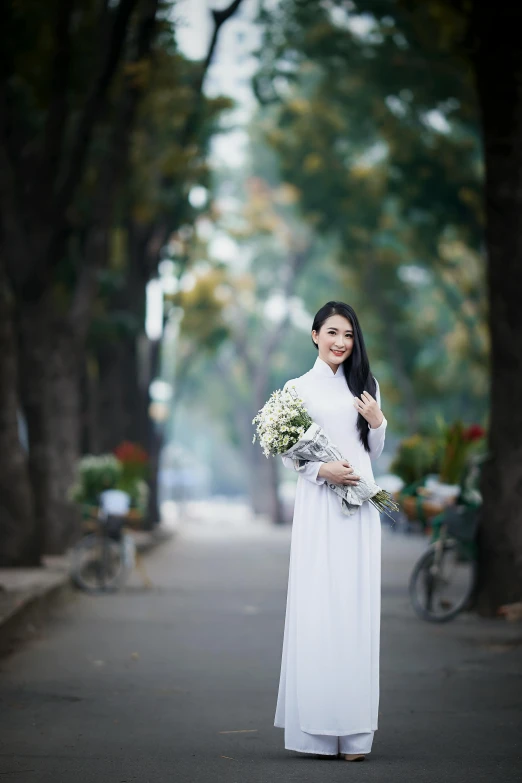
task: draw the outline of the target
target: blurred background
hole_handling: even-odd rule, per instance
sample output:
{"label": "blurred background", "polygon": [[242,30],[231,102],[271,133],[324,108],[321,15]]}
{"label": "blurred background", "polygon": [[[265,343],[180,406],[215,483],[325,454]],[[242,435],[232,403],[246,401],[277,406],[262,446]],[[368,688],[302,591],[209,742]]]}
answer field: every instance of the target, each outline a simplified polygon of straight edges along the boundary
{"label": "blurred background", "polygon": [[[485,167],[476,79],[480,69],[480,16],[475,21],[468,4],[355,1],[244,0],[211,4],[203,0],[121,0],[112,3],[21,0],[8,6],[2,32],[2,182],[0,370],[3,425],[0,437],[0,533],[2,566],[39,566],[44,555],[61,555],[74,544],[104,488],[129,491],[134,525],[148,531],[161,523],[174,526],[200,503],[208,510],[228,502],[235,513],[290,524],[296,477],[252,443],[254,416],[274,389],[308,370],[316,359],[309,333],[315,311],[330,298],[349,302],[358,313],[389,424],[385,449],[375,471],[385,486],[408,497],[396,527],[403,532],[431,532],[429,503],[455,499],[469,456],[485,454],[490,415],[490,350],[483,197]],[[516,599],[517,569],[501,599]]]}
{"label": "blurred background", "polygon": [[[520,780],[522,567],[522,245],[519,240],[522,209],[522,5],[502,0],[95,0],[9,0],[1,15],[0,47],[0,769],[22,781],[156,781],[308,780],[299,759],[284,756],[282,736],[272,723],[277,693],[297,473],[262,455],[252,421],[273,390],[310,369],[318,356],[310,335],[314,313],[329,300],[343,300],[357,311],[388,424],[384,452],[373,466],[377,482],[392,493],[401,510],[382,516],[382,695],[375,772],[392,782],[438,770],[446,781]],[[332,780],[332,769],[313,765],[313,781]]]}

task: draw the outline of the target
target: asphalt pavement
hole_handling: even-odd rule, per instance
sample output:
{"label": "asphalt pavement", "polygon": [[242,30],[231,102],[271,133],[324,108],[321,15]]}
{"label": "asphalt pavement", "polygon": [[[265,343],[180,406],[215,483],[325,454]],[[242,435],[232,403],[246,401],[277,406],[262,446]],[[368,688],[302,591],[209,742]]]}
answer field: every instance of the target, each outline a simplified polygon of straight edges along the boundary
{"label": "asphalt pavement", "polygon": [[468,613],[440,627],[417,620],[409,605],[406,586],[410,569],[427,542],[421,538],[383,531],[383,559],[380,716],[372,751],[364,763],[355,765],[339,759],[319,759],[284,749],[283,730],[273,726],[278,684],[287,582],[291,527],[277,528],[219,507],[204,515],[192,510],[175,537],[147,555],[146,568],[154,586],[146,588],[136,573],[123,593],[101,596],[78,594],[55,611],[39,634],[0,662],[0,780],[33,783],[251,783],[359,780],[461,783],[509,783],[522,780],[522,624],[482,620]]}

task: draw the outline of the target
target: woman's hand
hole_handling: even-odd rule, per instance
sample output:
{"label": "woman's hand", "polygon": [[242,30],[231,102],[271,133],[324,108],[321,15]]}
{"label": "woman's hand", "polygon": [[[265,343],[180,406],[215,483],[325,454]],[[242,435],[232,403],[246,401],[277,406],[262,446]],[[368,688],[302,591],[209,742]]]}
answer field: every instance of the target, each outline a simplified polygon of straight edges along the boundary
{"label": "woman's hand", "polygon": [[366,391],[363,391],[360,397],[354,397],[354,406],[358,411],[368,422],[372,429],[379,427],[383,420],[384,416],[378,405],[376,400]]}
{"label": "woman's hand", "polygon": [[354,475],[354,470],[346,459],[324,463],[322,464],[317,475],[324,478],[332,483],[343,485],[357,485],[361,477]]}

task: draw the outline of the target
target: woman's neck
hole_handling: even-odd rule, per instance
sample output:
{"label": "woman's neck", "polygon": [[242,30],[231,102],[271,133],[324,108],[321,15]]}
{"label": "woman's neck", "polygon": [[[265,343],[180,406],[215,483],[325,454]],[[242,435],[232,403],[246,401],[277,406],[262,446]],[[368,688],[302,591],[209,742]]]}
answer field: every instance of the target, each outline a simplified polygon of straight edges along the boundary
{"label": "woman's neck", "polygon": [[321,356],[319,356],[330,368],[334,374],[336,374],[340,365],[330,363],[328,360]]}

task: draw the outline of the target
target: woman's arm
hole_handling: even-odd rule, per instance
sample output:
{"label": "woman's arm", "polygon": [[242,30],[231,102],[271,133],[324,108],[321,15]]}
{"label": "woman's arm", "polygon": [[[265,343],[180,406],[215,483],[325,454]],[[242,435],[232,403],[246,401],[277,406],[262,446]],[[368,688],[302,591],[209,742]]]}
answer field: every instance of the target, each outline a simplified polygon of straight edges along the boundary
{"label": "woman's arm", "polygon": [[[383,419],[381,423],[378,427],[374,428],[369,427],[368,434],[368,442],[370,449],[370,458],[373,460],[377,459],[381,454],[383,450],[385,439],[385,433],[387,425],[387,420],[383,415]],[[376,400],[380,409],[381,406],[381,401],[379,384],[376,379]]]}

